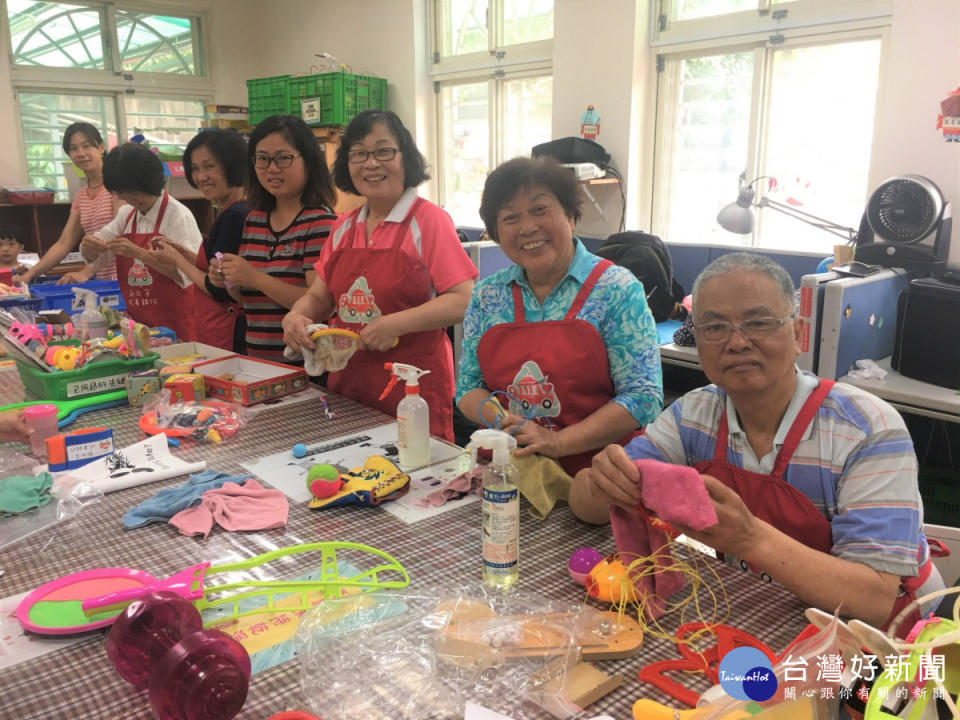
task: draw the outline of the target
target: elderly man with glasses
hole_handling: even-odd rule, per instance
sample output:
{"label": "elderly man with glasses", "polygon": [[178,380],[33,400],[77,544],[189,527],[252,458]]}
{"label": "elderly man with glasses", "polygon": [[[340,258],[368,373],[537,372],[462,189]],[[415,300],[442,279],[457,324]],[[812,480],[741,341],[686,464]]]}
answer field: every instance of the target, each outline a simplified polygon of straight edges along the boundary
{"label": "elderly man with glasses", "polygon": [[698,276],[693,289],[694,328],[701,365],[712,385],[691,391],[668,408],[625,448],[612,444],[595,457],[591,466],[576,475],[570,498],[571,508],[583,521],[606,523],[611,504],[631,511],[638,505],[643,479],[632,459],[653,459],[697,468],[720,521],[702,531],[677,529],[724,554],[726,559],[783,585],[809,605],[860,619],[880,628],[888,624],[910,600],[943,587],[924,536],[916,457],[909,434],[900,415],[881,399],[849,385],[837,384],[798,370],[800,328],[796,320],[793,282],[782,266],[760,255],[733,252],[714,261]]}

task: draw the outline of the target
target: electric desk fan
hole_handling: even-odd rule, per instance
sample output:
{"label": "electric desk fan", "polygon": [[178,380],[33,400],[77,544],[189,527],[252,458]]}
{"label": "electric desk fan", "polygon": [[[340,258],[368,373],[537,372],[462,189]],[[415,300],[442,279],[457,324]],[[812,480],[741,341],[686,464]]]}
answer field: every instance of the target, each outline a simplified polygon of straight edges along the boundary
{"label": "electric desk fan", "polygon": [[930,180],[919,175],[905,174],[886,180],[871,194],[857,235],[855,257],[857,261],[871,265],[923,271],[939,275],[945,272],[950,243],[952,221],[950,203],[946,202],[939,188]]}

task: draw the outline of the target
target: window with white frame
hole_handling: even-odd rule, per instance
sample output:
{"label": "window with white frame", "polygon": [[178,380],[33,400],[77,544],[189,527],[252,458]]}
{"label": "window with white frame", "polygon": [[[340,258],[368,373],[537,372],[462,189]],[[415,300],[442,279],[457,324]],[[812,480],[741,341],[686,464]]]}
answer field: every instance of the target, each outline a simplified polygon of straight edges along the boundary
{"label": "window with white frame", "polygon": [[890,11],[886,0],[680,0],[661,0],[653,44],[658,55],[657,140],[655,156],[654,230],[670,242],[711,242],[830,253],[839,238],[771,207],[756,208],[757,220],[752,234],[736,236],[720,227],[716,219],[719,210],[737,199],[739,176],[749,182],[758,177],[755,202],[764,197],[828,223],[857,228],[867,196],[878,85]]}
{"label": "window with white frame", "polygon": [[434,0],[432,17],[433,43],[432,74],[436,89],[438,125],[436,173],[441,202],[459,226],[481,226],[478,209],[485,176],[502,161],[520,155],[529,155],[531,147],[552,138],[552,68],[553,0]]}
{"label": "window with white frame", "polygon": [[109,148],[138,134],[159,150],[161,156],[172,159],[198,130],[204,117],[204,105],[212,94],[212,82],[205,75],[201,16],[193,14],[172,12],[169,4],[151,9],[147,3],[113,3],[78,0],[71,2],[37,2],[30,0],[2,0],[10,45],[11,75],[19,108],[28,178],[37,186],[56,188],[59,199],[66,199],[70,164],[61,147],[62,132],[72,122],[87,121],[99,128]]}

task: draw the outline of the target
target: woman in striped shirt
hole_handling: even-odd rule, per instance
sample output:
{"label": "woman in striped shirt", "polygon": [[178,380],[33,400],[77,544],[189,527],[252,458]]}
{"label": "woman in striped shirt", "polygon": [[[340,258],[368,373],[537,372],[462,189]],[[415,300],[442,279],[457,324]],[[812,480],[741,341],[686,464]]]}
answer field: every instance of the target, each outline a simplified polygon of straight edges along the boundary
{"label": "woman in striped shirt", "polygon": [[[58,239],[32,268],[19,277],[21,282],[30,283],[62,261],[67,254],[76,249],[81,239],[102,229],[117,213],[122,203],[105,188],[103,178],[103,161],[106,149],[99,131],[91,124],[84,122],[77,122],[70,125],[64,133],[62,144],[64,151],[76,167],[83,171],[87,180],[86,185],[79,190],[73,200],[69,218]],[[65,274],[58,282],[62,284],[88,281],[95,272],[90,265],[79,271]],[[97,271],[97,279],[116,279],[116,263],[112,262]]]}
{"label": "woman in striped shirt", "polygon": [[278,115],[269,117],[257,125],[249,141],[248,154],[255,172],[248,176],[247,201],[250,212],[245,222],[242,243],[238,254],[224,254],[219,268],[215,263],[210,272],[211,284],[227,286],[232,296],[242,303],[247,320],[246,340],[247,352],[251,356],[283,362],[283,333],[281,322],[288,310],[306,291],[315,278],[313,266],[336,218],[333,210],[334,196],[329,172],[312,131],[300,118]]}

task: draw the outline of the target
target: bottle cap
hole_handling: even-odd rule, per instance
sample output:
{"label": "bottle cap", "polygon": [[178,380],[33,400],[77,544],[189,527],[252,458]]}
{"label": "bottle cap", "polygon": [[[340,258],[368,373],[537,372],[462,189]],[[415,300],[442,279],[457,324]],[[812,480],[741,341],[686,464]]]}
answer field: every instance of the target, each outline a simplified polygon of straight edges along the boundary
{"label": "bottle cap", "polygon": [[52,415],[56,416],[58,409],[56,405],[50,404],[39,404],[25,407],[22,411],[24,418],[30,420],[40,419],[48,417]]}

